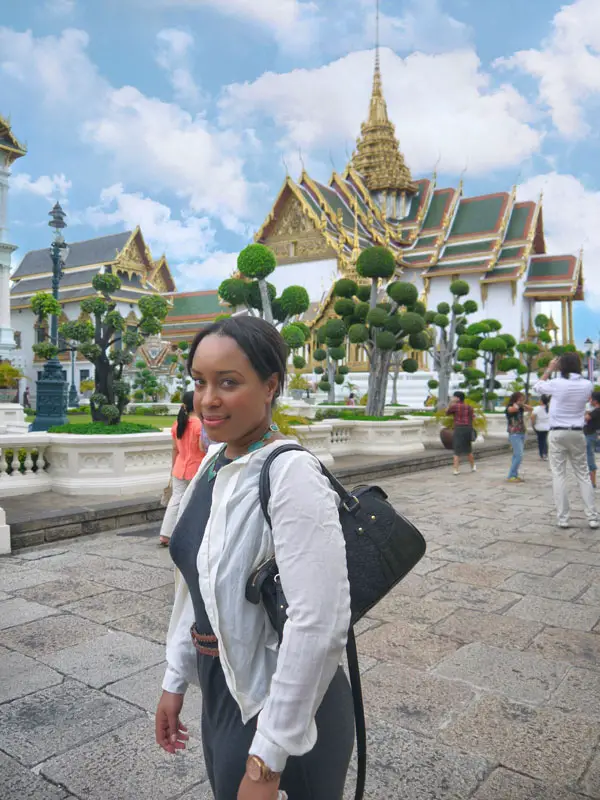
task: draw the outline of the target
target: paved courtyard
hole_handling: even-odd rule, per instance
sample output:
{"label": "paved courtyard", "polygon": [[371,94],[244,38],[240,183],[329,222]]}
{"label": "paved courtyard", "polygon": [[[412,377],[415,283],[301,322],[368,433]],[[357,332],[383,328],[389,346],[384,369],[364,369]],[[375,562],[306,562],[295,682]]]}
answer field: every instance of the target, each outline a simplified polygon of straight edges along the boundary
{"label": "paved courtyard", "polygon": [[[428,541],[429,553],[412,575],[361,624],[359,637],[370,742],[370,768],[367,796],[370,800],[569,800],[600,797],[600,531],[589,531],[577,502],[570,531],[554,527],[548,468],[528,451],[524,485],[506,485],[507,455],[484,461],[478,473],[453,477],[449,470],[428,471],[381,481],[396,506],[419,524]],[[192,690],[183,712],[194,738],[187,753],[170,758],[153,744],[153,715],[163,671],[163,646],[172,596],[173,575],[167,552],[157,549],[155,539],[116,536],[113,531],[0,559],[0,797],[4,800],[202,800],[210,798],[199,739],[200,697]]]}

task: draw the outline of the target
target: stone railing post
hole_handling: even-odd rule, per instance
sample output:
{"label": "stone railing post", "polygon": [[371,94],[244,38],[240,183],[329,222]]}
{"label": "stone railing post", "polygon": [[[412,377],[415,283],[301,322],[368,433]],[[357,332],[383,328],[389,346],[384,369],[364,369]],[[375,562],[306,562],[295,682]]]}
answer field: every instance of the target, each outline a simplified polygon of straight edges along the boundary
{"label": "stone railing post", "polygon": [[4,509],[0,506],[0,555],[11,554],[10,528],[6,523],[6,517]]}

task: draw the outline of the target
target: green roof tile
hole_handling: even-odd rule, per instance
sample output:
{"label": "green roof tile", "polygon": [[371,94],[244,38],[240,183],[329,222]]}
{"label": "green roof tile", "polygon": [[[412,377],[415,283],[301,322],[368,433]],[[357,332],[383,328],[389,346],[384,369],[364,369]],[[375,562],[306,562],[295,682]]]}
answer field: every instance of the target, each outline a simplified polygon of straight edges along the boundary
{"label": "green roof tile", "polygon": [[173,307],[170,311],[166,321],[170,321],[173,317],[190,317],[224,313],[225,309],[219,302],[216,290],[215,292],[192,294],[172,295]]}
{"label": "green roof tile", "polygon": [[415,244],[414,249],[432,248],[436,245],[437,236],[433,235],[434,236],[421,236]]}
{"label": "green roof tile", "polygon": [[515,241],[525,239],[527,232],[527,224],[529,219],[533,204],[527,203],[525,204],[516,204],[512,212],[505,239],[507,241]]}
{"label": "green roof tile", "polygon": [[423,230],[432,229],[436,229],[440,227],[442,223],[443,216],[453,192],[450,188],[449,190],[442,190],[435,192],[430,204],[423,226]]}
{"label": "green roof tile", "polygon": [[488,241],[468,242],[463,244],[447,245],[444,250],[443,255],[444,258],[453,256],[487,252],[491,251],[495,243],[494,240],[486,240]]}
{"label": "green roof tile", "polygon": [[402,256],[402,260],[407,263],[411,264],[412,263],[418,263],[427,264],[430,259],[430,254],[415,254],[413,255],[408,255]]}
{"label": "green roof tile", "polygon": [[564,256],[553,258],[545,258],[542,260],[532,260],[529,269],[528,279],[557,277],[555,278],[570,278],[572,269],[574,257],[570,256]]}
{"label": "green roof tile", "polygon": [[429,181],[423,180],[418,182],[418,187],[417,192],[411,203],[411,208],[410,213],[401,221],[406,222],[414,221],[418,213],[424,193],[429,184]]}
{"label": "green roof tile", "polygon": [[517,259],[522,257],[524,251],[524,247],[520,246],[515,247],[504,247],[500,252],[498,260],[501,262],[504,261]]}
{"label": "green roof tile", "polygon": [[507,199],[507,194],[484,196],[476,198],[461,200],[450,235],[450,237],[494,231],[499,227],[501,214]]}
{"label": "green roof tile", "polygon": [[489,259],[480,260],[465,262],[456,262],[442,263],[438,262],[428,269],[428,274],[437,272],[446,271],[459,274],[463,272],[477,271],[478,270],[484,269],[490,264]]}

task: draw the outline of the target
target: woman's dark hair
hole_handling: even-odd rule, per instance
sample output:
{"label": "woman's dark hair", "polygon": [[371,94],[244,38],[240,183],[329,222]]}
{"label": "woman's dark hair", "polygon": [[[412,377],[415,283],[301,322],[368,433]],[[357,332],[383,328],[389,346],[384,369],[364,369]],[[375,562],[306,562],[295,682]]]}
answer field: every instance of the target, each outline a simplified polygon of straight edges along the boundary
{"label": "woman's dark hair", "polygon": [[550,399],[551,399],[549,395],[541,395],[541,402],[545,407],[547,412],[549,409]]}
{"label": "woman's dark hair", "polygon": [[458,391],[454,392],[453,397],[457,398],[460,402],[464,402],[465,400],[465,393],[461,391]]}
{"label": "woman's dark hair", "polygon": [[353,392],[352,391],[349,395],[349,399],[354,399],[355,396]]}
{"label": "woman's dark hair", "polygon": [[189,419],[189,413],[193,411],[193,407],[194,391],[189,391],[183,394],[182,404],[177,417],[177,427],[176,434],[178,439],[182,438],[186,430]]}
{"label": "woman's dark hair", "polygon": [[592,391],[591,400],[593,400],[595,402],[600,403],[600,391],[594,391],[593,393]]}
{"label": "woman's dark hair", "polygon": [[244,353],[261,380],[266,382],[274,373],[278,378],[278,386],[273,399],[273,405],[281,393],[285,384],[287,369],[288,347],[284,339],[274,326],[257,317],[241,316],[222,319],[200,330],[192,342],[188,356],[187,367],[190,374],[196,350],[205,337],[212,335],[232,338]]}
{"label": "woman's dark hair", "polygon": [[524,395],[521,391],[517,391],[513,393],[512,393],[508,401],[508,406],[511,406],[517,403],[518,399]]}
{"label": "woman's dark hair", "polygon": [[581,360],[579,354],[575,352],[570,352],[563,354],[560,358],[559,369],[563,378],[568,379],[570,374],[581,374],[582,369],[581,364]]}

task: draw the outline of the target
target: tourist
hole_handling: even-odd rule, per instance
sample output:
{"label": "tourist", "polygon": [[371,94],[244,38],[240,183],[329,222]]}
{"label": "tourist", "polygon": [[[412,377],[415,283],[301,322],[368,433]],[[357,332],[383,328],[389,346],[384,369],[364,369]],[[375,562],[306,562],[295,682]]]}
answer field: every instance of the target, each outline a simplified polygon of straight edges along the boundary
{"label": "tourist", "polygon": [[191,480],[197,472],[205,454],[201,441],[203,427],[193,405],[194,397],[194,391],[184,393],[182,404],[176,421],[173,425],[171,431],[173,439],[172,458],[172,493],[165,512],[160,532],[160,544],[165,547],[169,545],[170,538],[175,525],[181,500]]}
{"label": "tourist", "polygon": [[453,475],[460,475],[460,457],[466,455],[471,466],[471,471],[476,472],[476,466],[472,450],[472,444],[474,437],[474,408],[465,402],[465,393],[458,391],[453,394],[453,399],[450,405],[447,409],[447,413],[453,416],[454,420],[453,439]]}
{"label": "tourist", "polygon": [[356,406],[356,402],[354,393],[350,393],[347,399],[346,404],[347,406],[354,407]]}
{"label": "tourist", "polygon": [[508,475],[508,481],[513,483],[522,482],[523,478],[519,475],[519,471],[523,456],[526,430],[525,426],[524,415],[524,411],[533,411],[532,407],[525,403],[525,395],[521,392],[517,391],[510,396],[505,413],[507,418],[507,428],[512,449],[513,454],[510,469]]}
{"label": "tourist", "polygon": [[[597,529],[599,525],[598,516],[595,506],[593,488],[589,476],[586,452],[586,441],[583,431],[585,417],[586,405],[592,394],[592,383],[581,376],[581,360],[577,353],[569,352],[551,361],[540,380],[535,384],[534,391],[539,394],[551,395],[550,414],[549,457],[553,480],[553,490],[559,528],[569,528],[570,511],[566,480],[567,462],[570,462],[579,485],[579,489],[590,528]],[[559,377],[551,378],[554,371],[560,371]]]}
{"label": "tourist", "polygon": [[597,489],[597,467],[595,455],[597,440],[597,434],[600,427],[600,392],[594,391],[591,396],[591,411],[586,412],[585,419],[584,434],[586,438],[586,449],[589,475],[593,487]]}
{"label": "tourist", "polygon": [[31,408],[30,395],[29,387],[26,387],[25,391],[23,395],[23,407],[26,408]]}
{"label": "tourist", "polygon": [[543,460],[548,460],[548,438],[550,427],[549,407],[550,399],[549,395],[542,395],[540,399],[540,405],[532,409],[531,420],[532,427],[537,436],[539,456]]}
{"label": "tourist", "polygon": [[[169,550],[180,574],[167,641],[167,667],[156,715],[156,740],[170,754],[185,748],[188,735],[180,719],[187,684],[198,682],[202,691],[202,743],[207,773],[215,800],[276,800],[280,788],[293,800],[341,800],[353,748],[353,697],[341,663],[350,620],[350,602],[345,548],[336,495],[312,454],[300,451],[284,453],[271,467],[270,528],[259,505],[258,480],[264,460],[284,439],[272,423],[272,408],[284,386],[288,350],[278,330],[259,318],[242,316],[223,319],[201,330],[190,347],[188,367],[195,384],[194,405],[211,439],[223,446],[212,448],[182,502]],[[252,571],[275,554],[289,608],[281,648],[263,607],[245,599],[245,585]]]}

